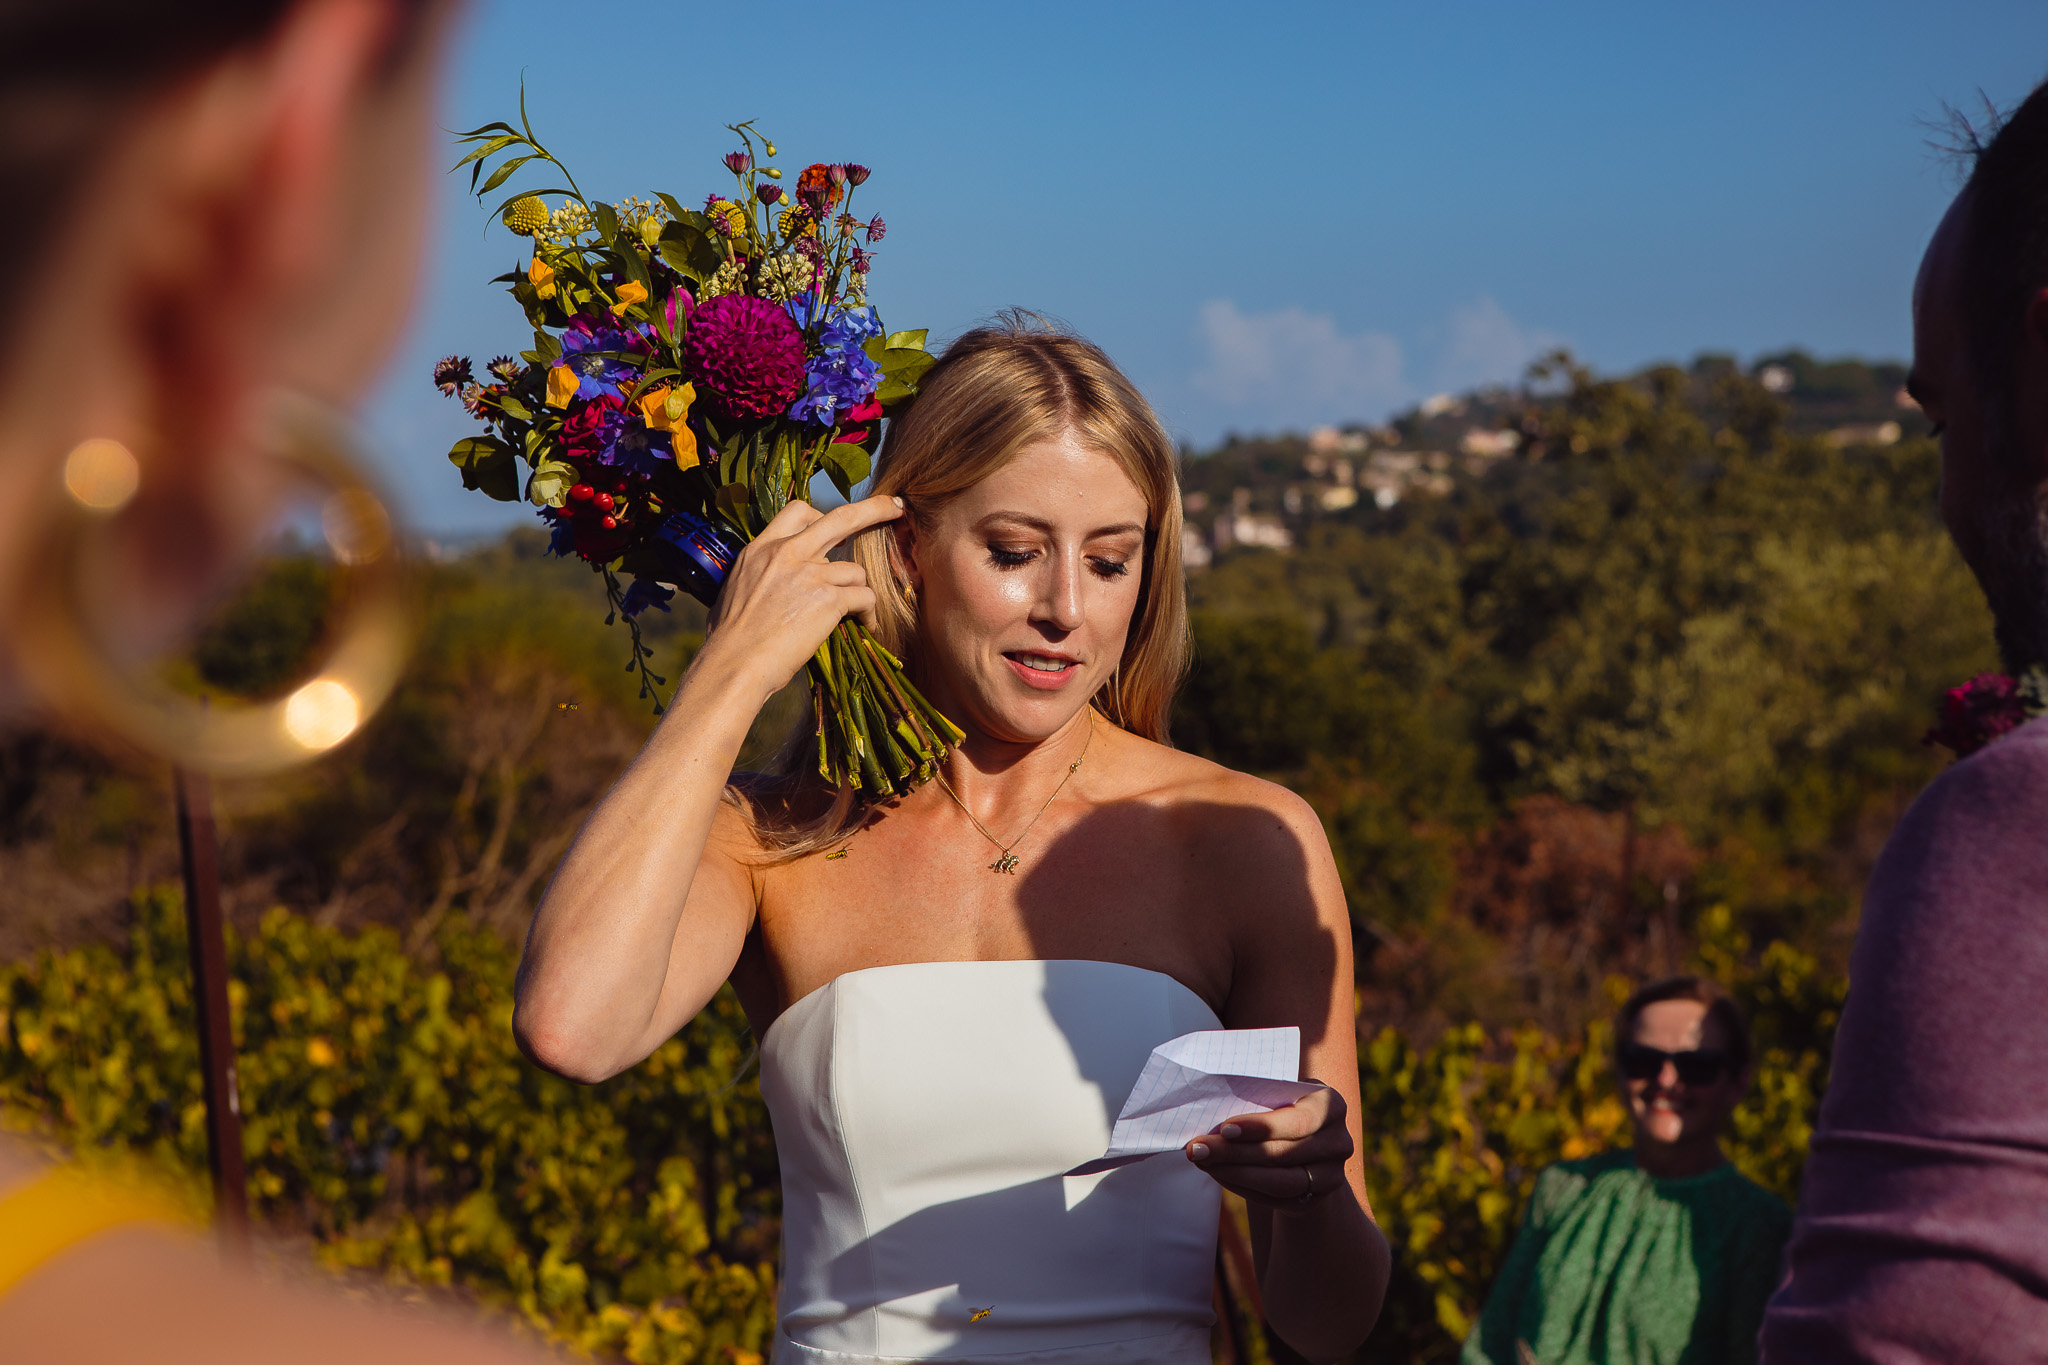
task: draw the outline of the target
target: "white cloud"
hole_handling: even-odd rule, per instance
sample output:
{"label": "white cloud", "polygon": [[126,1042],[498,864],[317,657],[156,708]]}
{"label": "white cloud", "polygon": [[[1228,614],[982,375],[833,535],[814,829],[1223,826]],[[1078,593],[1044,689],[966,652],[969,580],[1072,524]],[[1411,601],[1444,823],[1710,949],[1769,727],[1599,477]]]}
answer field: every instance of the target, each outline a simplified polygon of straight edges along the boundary
{"label": "white cloud", "polygon": [[1371,332],[1344,334],[1328,314],[1309,313],[1296,305],[1248,316],[1231,300],[1213,300],[1201,308],[1199,333],[1206,352],[1206,364],[1191,377],[1192,386],[1208,406],[1235,411],[1256,424],[1297,428],[1329,421],[1353,420],[1380,412],[1407,396],[1402,347],[1389,335]]}
{"label": "white cloud", "polygon": [[1481,296],[1450,311],[1442,323],[1424,329],[1411,346],[1390,333],[1368,330],[1345,333],[1333,317],[1294,305],[1248,314],[1232,299],[1212,300],[1201,306],[1196,330],[1200,367],[1156,396],[1176,432],[1203,445],[1227,431],[1260,432],[1303,431],[1318,425],[1380,420],[1438,391],[1461,392],[1486,384],[1518,381],[1529,363],[1562,341],[1555,334],[1521,325],[1491,297]]}
{"label": "white cloud", "polygon": [[1437,348],[1432,372],[1433,388],[1458,392],[1488,384],[1519,381],[1530,362],[1561,344],[1562,338],[1550,332],[1523,327],[1489,296],[1483,296],[1453,310],[1444,329],[1442,344]]}

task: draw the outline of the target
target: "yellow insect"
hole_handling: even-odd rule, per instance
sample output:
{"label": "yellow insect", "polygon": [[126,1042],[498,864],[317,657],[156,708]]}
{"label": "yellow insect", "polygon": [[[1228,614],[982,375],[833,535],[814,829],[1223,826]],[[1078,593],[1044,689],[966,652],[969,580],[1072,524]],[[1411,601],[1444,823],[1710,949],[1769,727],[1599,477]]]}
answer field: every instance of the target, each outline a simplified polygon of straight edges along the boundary
{"label": "yellow insect", "polygon": [[557,709],[563,711],[574,711],[579,709],[579,704],[574,701],[564,701],[557,704]]}
{"label": "yellow insect", "polygon": [[988,1307],[974,1310],[970,1318],[971,1323],[979,1322],[986,1318],[992,1314],[994,1305]]}

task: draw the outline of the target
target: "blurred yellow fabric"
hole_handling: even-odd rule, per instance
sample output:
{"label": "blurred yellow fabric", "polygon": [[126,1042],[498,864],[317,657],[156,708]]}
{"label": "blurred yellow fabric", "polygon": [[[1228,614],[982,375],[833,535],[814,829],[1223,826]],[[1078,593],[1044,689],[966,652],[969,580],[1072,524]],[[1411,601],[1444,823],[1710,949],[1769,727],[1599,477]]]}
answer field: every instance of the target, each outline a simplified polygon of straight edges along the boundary
{"label": "blurred yellow fabric", "polygon": [[62,1165],[38,1175],[0,1196],[0,1295],[5,1295],[38,1267],[94,1234],[127,1224],[152,1223],[183,1227],[186,1222],[169,1202],[135,1186],[90,1176]]}

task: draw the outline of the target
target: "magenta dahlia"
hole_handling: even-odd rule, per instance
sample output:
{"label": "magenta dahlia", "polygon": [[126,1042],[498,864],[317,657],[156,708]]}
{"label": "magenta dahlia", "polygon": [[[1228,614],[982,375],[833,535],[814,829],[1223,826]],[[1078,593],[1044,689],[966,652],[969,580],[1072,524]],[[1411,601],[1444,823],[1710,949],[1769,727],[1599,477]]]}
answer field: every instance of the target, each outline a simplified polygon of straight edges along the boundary
{"label": "magenta dahlia", "polygon": [[805,384],[804,349],[801,335],[783,307],[764,299],[735,294],[709,299],[696,307],[682,348],[692,381],[735,417],[756,418],[774,416],[786,409]]}

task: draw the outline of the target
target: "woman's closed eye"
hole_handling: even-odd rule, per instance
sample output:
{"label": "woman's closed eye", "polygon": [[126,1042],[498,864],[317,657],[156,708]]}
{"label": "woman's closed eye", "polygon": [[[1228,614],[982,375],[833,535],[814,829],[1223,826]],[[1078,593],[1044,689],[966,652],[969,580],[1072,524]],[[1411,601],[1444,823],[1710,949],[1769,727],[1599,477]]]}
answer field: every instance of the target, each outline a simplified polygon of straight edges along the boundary
{"label": "woman's closed eye", "polygon": [[[1038,558],[1039,551],[1033,549],[991,545],[989,549],[990,560],[997,568],[1007,570],[1021,567]],[[1107,580],[1113,580],[1129,574],[1128,562],[1104,556],[1088,556],[1088,564],[1097,576]]]}

